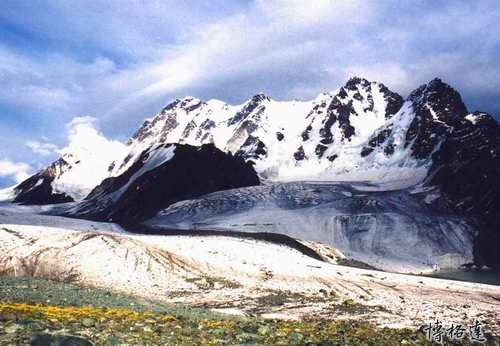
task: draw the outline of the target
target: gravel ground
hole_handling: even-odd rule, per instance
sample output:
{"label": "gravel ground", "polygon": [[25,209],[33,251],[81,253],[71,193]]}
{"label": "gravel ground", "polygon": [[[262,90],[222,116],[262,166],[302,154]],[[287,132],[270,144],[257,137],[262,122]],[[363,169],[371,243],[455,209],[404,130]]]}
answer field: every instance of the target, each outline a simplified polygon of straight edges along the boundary
{"label": "gravel ground", "polygon": [[[379,329],[369,324],[357,321],[335,321],[315,320],[297,321],[269,320],[247,317],[231,317],[206,310],[187,308],[145,300],[89,288],[82,288],[70,283],[63,283],[33,278],[20,278],[0,277],[0,345],[205,345],[406,345],[425,345],[429,344],[423,332],[406,329]],[[276,294],[268,299],[260,300],[259,304],[276,304],[275,300],[280,298]],[[460,344],[467,345],[469,341],[463,340]],[[346,309],[357,307],[346,304]]]}

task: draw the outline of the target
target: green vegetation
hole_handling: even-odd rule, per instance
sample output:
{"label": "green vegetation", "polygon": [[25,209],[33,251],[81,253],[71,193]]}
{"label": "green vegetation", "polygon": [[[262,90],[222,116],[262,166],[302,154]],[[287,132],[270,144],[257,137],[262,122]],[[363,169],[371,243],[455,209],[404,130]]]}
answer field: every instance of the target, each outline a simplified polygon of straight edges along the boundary
{"label": "green vegetation", "polygon": [[308,296],[298,293],[291,292],[283,290],[266,290],[266,295],[261,296],[256,299],[258,307],[259,306],[273,307],[282,306],[288,303],[301,303],[303,304],[308,303],[321,302],[325,301],[325,298],[320,296],[318,297],[314,297]]}
{"label": "green vegetation", "polygon": [[[94,289],[82,288],[72,284],[29,278],[0,278],[0,345],[28,345],[32,342],[36,345],[64,344],[79,345],[297,345],[428,345],[423,333],[407,329],[379,329],[361,321],[343,321],[309,320],[299,321],[267,320],[256,318],[234,318],[198,309],[182,308],[167,304],[158,303]],[[273,291],[259,300],[262,304],[279,305],[306,298],[289,292]],[[333,305],[337,309],[359,309],[360,305],[350,299]]]}
{"label": "green vegetation", "polygon": [[241,284],[221,277],[203,276],[198,277],[186,278],[187,282],[193,283],[200,289],[204,290],[208,290],[216,288],[227,288],[234,289],[241,288]]}

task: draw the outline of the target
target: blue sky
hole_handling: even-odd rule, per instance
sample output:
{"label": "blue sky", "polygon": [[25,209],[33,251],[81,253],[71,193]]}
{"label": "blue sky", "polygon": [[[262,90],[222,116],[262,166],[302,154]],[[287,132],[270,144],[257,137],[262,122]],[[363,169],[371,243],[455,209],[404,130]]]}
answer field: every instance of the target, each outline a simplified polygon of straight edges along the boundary
{"label": "blue sky", "polygon": [[0,17],[0,187],[11,184],[56,158],[60,149],[68,145],[68,125],[74,117],[93,117],[92,126],[97,126],[107,138],[124,140],[138,127],[143,119],[152,115],[173,98],[192,95],[205,99],[217,98],[238,104],[261,90],[276,99],[309,99],[324,91],[335,89],[354,74],[382,82],[404,96],[419,85],[439,76],[460,91],[469,109],[486,111],[500,118],[500,6],[496,0],[475,1],[323,0],[184,1],[126,0],[3,0]]}

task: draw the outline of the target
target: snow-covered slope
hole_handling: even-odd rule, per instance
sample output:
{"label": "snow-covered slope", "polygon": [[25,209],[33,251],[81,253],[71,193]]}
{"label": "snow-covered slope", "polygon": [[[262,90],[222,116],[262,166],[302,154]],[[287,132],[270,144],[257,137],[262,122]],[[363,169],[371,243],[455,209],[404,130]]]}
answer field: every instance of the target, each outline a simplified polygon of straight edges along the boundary
{"label": "snow-covered slope", "polygon": [[386,151],[367,158],[361,153],[375,132],[379,129],[395,123],[395,136],[404,136],[413,115],[411,104],[407,106],[407,112],[402,115],[398,113],[403,105],[403,99],[382,84],[359,78],[352,78],[336,92],[322,94],[312,101],[277,101],[262,93],[256,95],[242,105],[232,106],[216,100],[205,102],[191,97],[175,100],[153,118],[147,120],[129,141],[130,155],[122,162],[115,162],[113,173],[118,174],[124,170],[132,159],[152,143],[187,143],[193,145],[213,143],[220,149],[254,161],[256,169],[262,178],[275,181],[308,179],[337,180],[355,171],[362,180],[386,176],[385,168],[416,167],[424,165],[428,160],[415,160],[399,147],[391,152]]}
{"label": "snow-covered slope", "polygon": [[11,201],[15,198],[15,194],[14,187],[8,187],[10,188],[1,189],[0,192],[0,202],[4,202]]}

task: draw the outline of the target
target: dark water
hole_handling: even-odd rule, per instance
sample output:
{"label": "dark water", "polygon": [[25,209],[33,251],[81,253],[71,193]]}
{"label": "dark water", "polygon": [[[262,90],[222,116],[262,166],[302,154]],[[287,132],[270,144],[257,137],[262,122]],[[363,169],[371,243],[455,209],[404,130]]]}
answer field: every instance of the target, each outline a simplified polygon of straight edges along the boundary
{"label": "dark water", "polygon": [[433,273],[428,275],[428,276],[436,278],[450,279],[452,280],[472,282],[487,284],[500,286],[500,273],[492,271],[488,271],[482,270],[484,271],[442,271]]}

